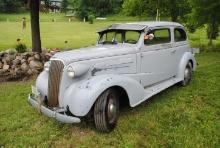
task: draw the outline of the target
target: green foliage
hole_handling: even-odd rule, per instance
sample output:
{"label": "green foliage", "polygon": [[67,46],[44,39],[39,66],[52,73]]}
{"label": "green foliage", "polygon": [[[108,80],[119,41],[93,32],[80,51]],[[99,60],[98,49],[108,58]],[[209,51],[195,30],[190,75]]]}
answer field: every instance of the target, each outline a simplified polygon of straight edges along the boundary
{"label": "green foliage", "polygon": [[140,16],[144,14],[142,13],[144,13],[146,9],[143,8],[147,5],[142,1],[144,0],[124,0],[123,6],[121,7],[123,7],[123,11],[126,15],[131,16]]}
{"label": "green foliage", "polygon": [[158,10],[160,17],[170,17],[172,21],[184,20],[187,13],[190,12],[191,8],[188,2],[188,0],[146,0],[124,0],[123,7],[123,12],[127,15],[136,16],[140,16],[145,15],[146,17],[149,16],[156,18],[157,10]]}
{"label": "green foliage", "polygon": [[88,20],[90,24],[93,24],[94,22],[95,16],[92,14],[91,13],[88,17]]}
{"label": "green foliage", "polygon": [[27,51],[27,46],[23,43],[18,43],[15,48],[18,53],[23,53]]}
{"label": "green foliage", "polygon": [[95,15],[96,16],[104,16],[108,14],[113,14],[119,11],[121,7],[122,3],[122,0],[69,0],[70,5],[75,9],[76,13],[76,14],[79,18],[88,20],[88,17],[91,13]]}
{"label": "green foliage", "polygon": [[207,34],[210,41],[209,42],[210,45],[212,45],[212,39],[217,35],[216,30],[217,32],[220,22],[220,3],[215,0],[195,0],[191,0],[191,4],[193,8],[192,12],[192,16],[190,22],[196,26],[196,28],[200,27],[204,25],[208,25],[208,31],[207,29],[208,34]]}
{"label": "green foliage", "polygon": [[219,35],[219,26],[218,28],[219,25],[218,24],[214,24],[214,25],[213,27],[210,23],[207,27],[207,36],[212,39],[217,39],[217,38]]}
{"label": "green foliage", "polygon": [[20,11],[22,6],[24,5],[24,1],[20,0],[1,0],[0,3],[0,12],[4,12],[11,13]]}
{"label": "green foliage", "polygon": [[66,13],[67,12],[67,8],[69,4],[68,1],[69,0],[62,0],[61,7],[61,11]]}

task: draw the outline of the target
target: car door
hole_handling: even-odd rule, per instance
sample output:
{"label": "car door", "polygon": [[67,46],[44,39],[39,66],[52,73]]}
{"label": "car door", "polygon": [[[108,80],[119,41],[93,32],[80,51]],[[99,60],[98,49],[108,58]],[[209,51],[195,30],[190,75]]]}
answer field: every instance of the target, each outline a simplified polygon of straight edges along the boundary
{"label": "car door", "polygon": [[185,52],[189,51],[190,47],[188,43],[186,34],[185,30],[181,27],[175,27],[174,29],[173,27],[174,33],[174,39],[173,48],[177,49],[176,50],[175,56],[174,58],[176,70],[176,72],[179,65],[181,59]]}
{"label": "car door", "polygon": [[161,28],[157,28],[151,29],[151,31],[147,34],[153,34],[154,36],[155,37],[151,40],[147,39],[144,40],[144,44],[142,46],[140,56],[141,65],[140,69],[141,73],[141,82],[144,87],[152,85],[168,79],[174,76],[175,72],[174,62],[173,59],[175,56],[176,48],[175,50],[172,46],[172,42],[171,35],[172,35],[170,27],[164,28],[159,27]]}

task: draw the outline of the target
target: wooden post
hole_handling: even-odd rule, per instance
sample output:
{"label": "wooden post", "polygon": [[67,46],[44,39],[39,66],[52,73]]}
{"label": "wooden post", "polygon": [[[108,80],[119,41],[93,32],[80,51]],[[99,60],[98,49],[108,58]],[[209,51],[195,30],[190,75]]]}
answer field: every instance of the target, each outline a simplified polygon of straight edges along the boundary
{"label": "wooden post", "polygon": [[41,45],[40,33],[39,18],[39,12],[40,0],[30,0],[31,21],[31,25],[32,41],[32,51],[35,52],[40,52],[38,53],[42,52]]}

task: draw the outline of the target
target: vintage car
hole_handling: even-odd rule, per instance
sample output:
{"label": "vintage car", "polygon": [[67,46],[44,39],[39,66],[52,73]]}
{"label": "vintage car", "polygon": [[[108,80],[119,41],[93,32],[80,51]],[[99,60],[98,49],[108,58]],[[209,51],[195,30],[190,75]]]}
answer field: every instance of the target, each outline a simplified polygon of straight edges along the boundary
{"label": "vintage car", "polygon": [[57,53],[51,58],[49,62],[45,63],[44,70],[38,77],[36,81],[36,86],[32,86],[32,93],[28,96],[28,101],[33,107],[37,108],[45,115],[64,123],[79,123],[88,115],[92,116],[95,126],[99,131],[106,132],[112,131],[116,126],[119,114],[120,102],[127,102],[131,107],[135,107],[152,96],[173,85],[178,83],[183,86],[188,85],[192,77],[192,73],[196,68],[197,64],[194,57],[195,51],[190,48],[184,28],[181,24],[172,22],[136,22],[132,23],[114,24],[97,32],[99,36],[96,46],[81,49],[62,52]]}

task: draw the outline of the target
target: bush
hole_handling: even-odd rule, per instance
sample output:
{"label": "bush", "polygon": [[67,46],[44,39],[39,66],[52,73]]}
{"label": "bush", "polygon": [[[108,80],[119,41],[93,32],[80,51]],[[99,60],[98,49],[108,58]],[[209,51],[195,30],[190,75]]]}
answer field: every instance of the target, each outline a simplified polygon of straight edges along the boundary
{"label": "bush", "polygon": [[27,46],[23,43],[18,43],[15,48],[18,53],[22,53],[26,52],[27,48]]}
{"label": "bush", "polygon": [[93,15],[89,15],[88,18],[89,23],[92,24],[94,23],[95,16]]}

